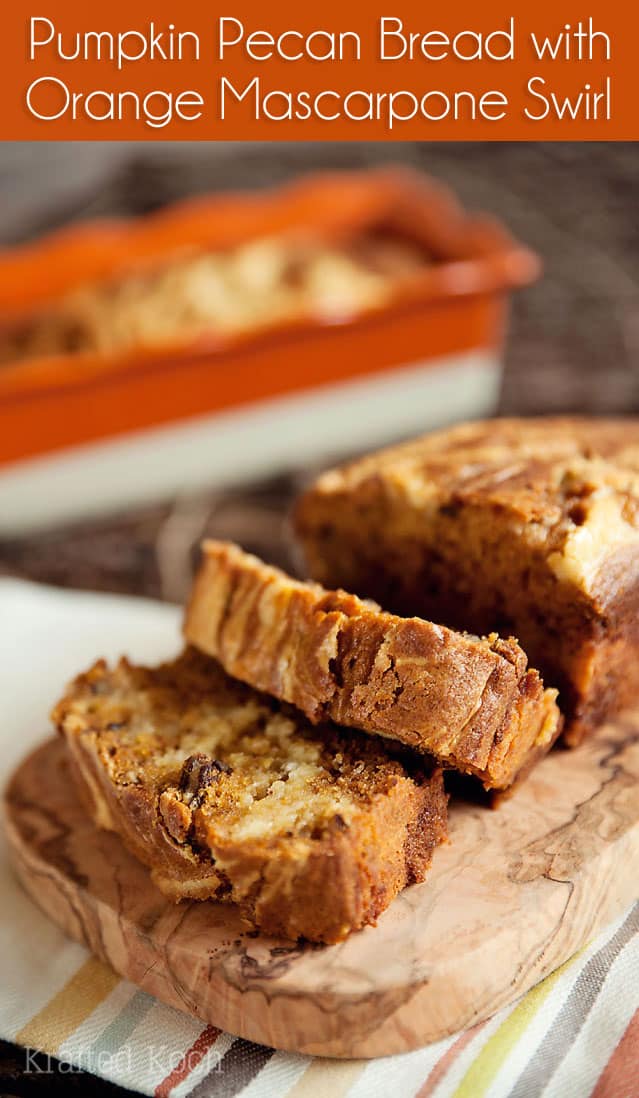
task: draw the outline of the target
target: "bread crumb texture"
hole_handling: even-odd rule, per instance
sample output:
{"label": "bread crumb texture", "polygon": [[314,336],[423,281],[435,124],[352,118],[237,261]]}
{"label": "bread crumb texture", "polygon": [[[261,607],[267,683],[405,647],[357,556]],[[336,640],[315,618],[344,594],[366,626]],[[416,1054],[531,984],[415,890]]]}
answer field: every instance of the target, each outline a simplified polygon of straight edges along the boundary
{"label": "bread crumb texture", "polygon": [[97,824],[117,830],[135,854],[148,864],[159,888],[173,898],[234,900],[250,923],[280,937],[338,941],[350,931],[373,921],[403,886],[424,878],[435,845],[445,837],[446,804],[441,772],[429,764],[392,751],[375,738],[346,734],[332,725],[314,728],[295,712],[229,678],[216,662],[188,648],[178,660],[155,668],[136,667],[124,660],[111,670],[102,660],[74,681],[52,715],[67,742],[79,781]]}
{"label": "bread crumb texture", "polygon": [[556,691],[547,690],[516,641],[493,634],[485,638],[450,630],[425,619],[398,617],[343,590],[324,590],[319,584],[299,582],[228,542],[205,542],[202,563],[184,621],[187,641],[220,661],[228,673],[297,707],[313,722],[331,721],[399,741],[438,759],[446,765],[477,776],[489,788],[505,788],[552,743],[559,729],[560,715],[555,703]]}

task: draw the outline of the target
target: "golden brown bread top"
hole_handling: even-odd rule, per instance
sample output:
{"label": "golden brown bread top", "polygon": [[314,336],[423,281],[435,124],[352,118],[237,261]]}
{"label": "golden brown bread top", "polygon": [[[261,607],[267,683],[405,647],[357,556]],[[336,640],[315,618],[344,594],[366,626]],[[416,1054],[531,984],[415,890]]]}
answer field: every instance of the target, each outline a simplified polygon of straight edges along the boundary
{"label": "golden brown bread top", "polygon": [[249,920],[271,933],[331,942],[374,918],[406,883],[423,878],[435,844],[444,838],[446,811],[441,772],[372,738],[345,734],[334,726],[315,730],[298,714],[230,679],[213,660],[189,649],[178,660],[156,668],[136,667],[123,660],[112,670],[102,660],[74,681],[55,709],[52,718],[64,736],[97,824],[118,831],[136,855],[152,868],[157,885],[172,897],[228,899],[239,903]]}
{"label": "golden brown bread top", "polygon": [[330,515],[331,506],[353,499],[359,508],[378,506],[386,517],[397,523],[402,536],[427,537],[429,529],[435,531],[441,518],[459,512],[491,512],[497,530],[507,530],[528,550],[545,553],[557,578],[589,594],[605,559],[619,550],[639,544],[639,420],[618,418],[547,417],[536,419],[496,419],[456,426],[372,455],[321,476],[297,507],[297,526],[302,540],[313,538],[313,529]]}
{"label": "golden brown bread top", "polygon": [[0,362],[55,354],[93,352],[108,354],[248,332],[305,319],[343,319],[387,302],[405,282],[422,272],[432,261],[417,243],[407,238],[370,234],[335,242],[306,235],[256,239],[224,251],[181,252],[155,266],[142,265],[101,283],[83,286],[50,305],[48,309],[0,334]]}
{"label": "golden brown bread top", "polygon": [[220,661],[228,673],[301,709],[312,722],[331,721],[398,740],[461,770],[479,776],[487,788],[503,788],[511,784],[532,753],[550,745],[558,730],[559,718],[554,691],[545,691],[536,671],[527,669],[527,658],[515,640],[461,634],[418,618],[403,619],[342,591],[327,591],[316,584],[296,581],[231,544],[209,541],[203,546],[203,559],[186,614],[184,630],[187,641]]}

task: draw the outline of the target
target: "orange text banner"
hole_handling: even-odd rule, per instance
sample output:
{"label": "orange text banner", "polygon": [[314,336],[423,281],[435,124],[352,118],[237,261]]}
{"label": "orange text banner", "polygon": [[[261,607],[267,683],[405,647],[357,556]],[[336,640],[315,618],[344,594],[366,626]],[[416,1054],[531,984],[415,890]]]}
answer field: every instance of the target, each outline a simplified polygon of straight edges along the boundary
{"label": "orange text banner", "polygon": [[274,0],[269,5],[239,0],[218,3],[116,0],[102,6],[61,0],[5,5],[0,42],[0,138],[33,140],[336,140],[635,140],[639,134],[636,85],[638,8],[626,3],[539,2],[508,9],[502,3],[411,3],[400,0],[354,6],[329,0],[320,5]]}

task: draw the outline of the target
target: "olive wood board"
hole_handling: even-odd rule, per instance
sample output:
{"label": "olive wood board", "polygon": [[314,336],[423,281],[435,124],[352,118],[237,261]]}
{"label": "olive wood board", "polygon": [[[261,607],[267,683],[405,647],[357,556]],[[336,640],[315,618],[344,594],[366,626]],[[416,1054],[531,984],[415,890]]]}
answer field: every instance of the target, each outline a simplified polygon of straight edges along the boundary
{"label": "olive wood board", "polygon": [[331,947],[269,940],[245,928],[233,906],[208,902],[169,903],[154,887],[145,868],[132,857],[114,834],[97,830],[76,801],[61,740],[49,740],[28,757],[15,774],[7,791],[7,828],[13,864],[27,892],[62,929],[151,995],[229,1032],[276,1048],[335,1057],[373,1057],[411,1050],[482,1020],[516,998],[572,955],[637,897],[639,876],[639,712],[604,727],[575,751],[554,750],[498,809],[455,799],[450,810],[450,843],[438,849],[427,882],[408,888],[372,926]]}

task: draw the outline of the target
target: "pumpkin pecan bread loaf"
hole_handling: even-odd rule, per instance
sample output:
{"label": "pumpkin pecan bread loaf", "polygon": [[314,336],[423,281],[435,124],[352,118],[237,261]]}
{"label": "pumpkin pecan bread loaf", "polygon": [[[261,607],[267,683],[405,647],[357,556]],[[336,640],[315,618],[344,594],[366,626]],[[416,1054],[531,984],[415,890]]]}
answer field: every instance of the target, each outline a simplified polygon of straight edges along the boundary
{"label": "pumpkin pecan bread loaf", "polygon": [[73,682],[52,715],[66,741],[77,777],[98,826],[117,831],[134,854],[150,867],[155,884],[170,898],[212,899],[236,902],[249,922],[274,936],[333,943],[374,920],[406,885],[424,879],[434,848],[446,834],[446,802],[441,771],[426,761],[370,737],[346,734],[332,725],[315,730],[300,715],[230,679],[215,662],[188,648],[177,661],[154,668],[133,666],[124,660],[111,670],[102,660]]}
{"label": "pumpkin pecan bread loaf", "polygon": [[382,452],[321,476],[297,507],[296,526],[311,574],[323,584],[342,585],[377,599],[397,613],[428,615],[450,626],[482,631],[513,632],[548,684],[560,688],[559,702],[566,715],[566,740],[572,744],[610,715],[639,699],[639,676],[630,672],[639,654],[639,419],[544,418],[494,420],[458,426]]}
{"label": "pumpkin pecan bread loaf", "polygon": [[219,660],[228,673],[301,709],[312,722],[330,721],[392,738],[431,755],[448,766],[478,776],[487,788],[504,789],[549,748],[559,729],[559,713],[555,703],[556,692],[545,690],[536,670],[528,670],[526,656],[514,640],[461,634],[417,618],[403,619],[382,611],[378,606],[341,591],[328,591],[316,584],[297,581],[228,543],[210,541],[203,545],[203,560],[185,617],[186,641]]}

